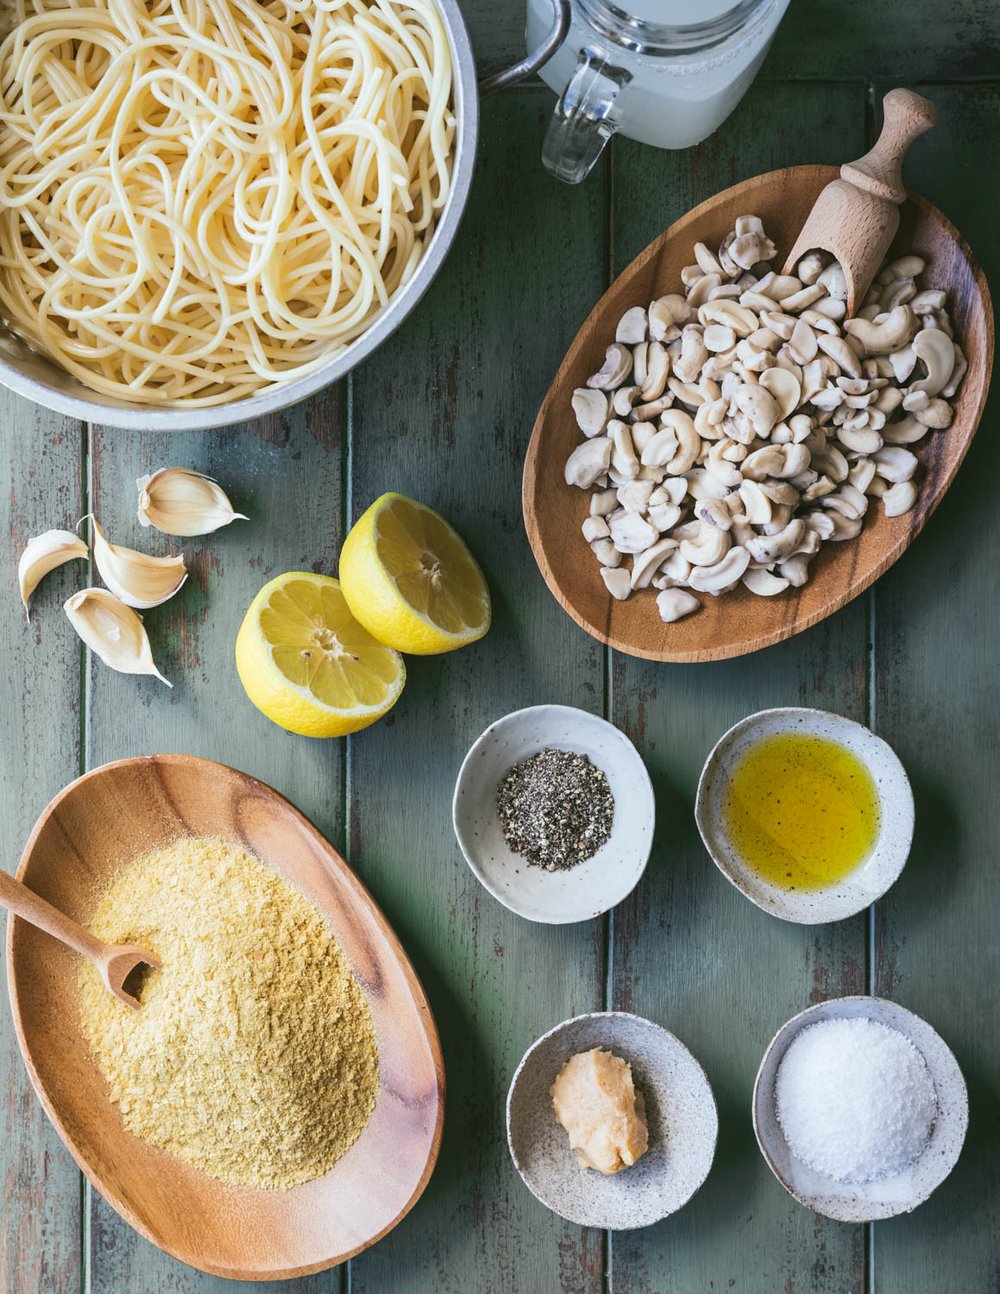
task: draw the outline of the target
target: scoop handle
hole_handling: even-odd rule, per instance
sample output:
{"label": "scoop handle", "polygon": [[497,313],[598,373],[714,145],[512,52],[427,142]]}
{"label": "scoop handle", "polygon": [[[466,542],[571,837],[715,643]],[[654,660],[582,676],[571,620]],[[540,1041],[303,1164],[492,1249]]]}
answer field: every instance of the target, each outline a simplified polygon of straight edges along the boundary
{"label": "scoop handle", "polygon": [[105,945],[92,934],[9,874],[0,870],[0,905],[79,952],[93,960],[99,960],[106,951]]}
{"label": "scoop handle", "polygon": [[883,100],[884,119],[881,133],[873,148],[862,157],[841,167],[841,177],[860,189],[899,205],[906,199],[906,191],[902,183],[902,163],[909,144],[936,123],[937,112],[933,103],[912,91],[900,87],[887,92]]}

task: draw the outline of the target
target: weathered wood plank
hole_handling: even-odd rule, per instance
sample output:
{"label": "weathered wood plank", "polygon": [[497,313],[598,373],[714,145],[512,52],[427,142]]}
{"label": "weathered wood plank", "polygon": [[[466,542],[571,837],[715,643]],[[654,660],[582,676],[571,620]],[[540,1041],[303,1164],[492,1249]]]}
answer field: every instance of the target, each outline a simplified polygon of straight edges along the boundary
{"label": "weathered wood plank", "polygon": [[[877,727],[901,757],[915,788],[917,819],[913,852],[904,875],[877,909],[876,990],[925,1016],[953,1048],[970,1084],[971,1123],[966,1148],[954,1174],[918,1212],[876,1228],[875,1265],[877,1294],[946,1290],[991,1291],[1000,1288],[1000,1171],[994,1151],[998,1141],[997,1092],[1000,1087],[1000,1001],[995,990],[997,913],[1000,909],[1000,815],[995,774],[1000,757],[1000,628],[995,591],[1000,552],[1000,530],[995,523],[995,483],[1000,473],[1000,412],[994,399],[952,488],[915,547],[877,586]],[[910,186],[938,204],[971,242],[992,284],[1000,281],[1000,251],[995,234],[997,186],[977,155],[981,141],[995,138],[1000,125],[1000,91],[995,88],[928,87],[926,91],[939,107],[939,123],[927,142],[935,147],[914,157],[907,176]]]}
{"label": "weathered wood plank", "polygon": [[[51,528],[73,528],[81,514],[81,428],[5,391],[0,392],[0,420],[4,426],[7,486],[0,504],[0,533],[10,536],[4,543],[3,609],[0,618],[0,658],[3,662],[0,719],[4,736],[4,755],[0,783],[0,815],[6,843],[2,867],[13,870],[33,822],[50,798],[80,771],[80,653],[78,640],[61,610],[62,602],[87,579],[85,563],[73,562],[48,576],[36,593],[31,625],[26,624],[17,588],[16,565],[21,550],[29,537]],[[59,1293],[79,1290],[81,1242],[79,1219],[80,1178],[72,1160],[48,1122],[31,1088],[8,1017],[0,1034],[0,1084],[5,1095],[0,1154],[2,1181],[3,1232],[0,1241],[0,1291],[6,1294],[42,1289]],[[6,1013],[6,984],[2,990]]]}
{"label": "weathered wood plank", "polygon": [[516,0],[512,3],[490,3],[486,0],[460,0],[463,16],[468,27],[480,77],[484,77],[518,61],[525,54],[525,26],[526,0]]}
{"label": "weathered wood plank", "polygon": [[996,51],[1000,36],[1000,8],[996,4],[949,0],[921,4],[910,0],[880,0],[876,6],[869,0],[792,0],[761,74],[767,78],[818,81],[861,78],[890,80],[887,89],[897,82],[909,85],[932,78],[955,79],[966,77],[994,78],[996,74]]}
{"label": "weathered wood plank", "polygon": [[411,324],[353,377],[351,513],[357,515],[386,488],[411,493],[445,513],[468,540],[483,565],[494,596],[495,624],[484,642],[451,656],[408,661],[408,688],[388,721],[350,741],[351,860],[384,905],[423,977],[442,1033],[449,1091],[441,1161],[426,1194],[402,1226],[352,1265],[353,1293],[536,1294],[595,1294],[602,1289],[602,1236],[563,1223],[534,1200],[516,1175],[505,1146],[504,1103],[509,1079],[524,1050],[537,1035],[568,1015],[601,1006],[604,960],[601,922],[557,928],[532,925],[509,913],[481,889],[461,858],[449,824],[453,783],[466,748],[490,721],[519,706],[560,701],[598,710],[603,706],[602,650],[573,626],[547,594],[530,556],[521,523],[520,480],[523,455],[536,408],[574,328],[604,286],[607,258],[604,172],[578,190],[560,186],[524,158],[548,108],[544,92],[528,90],[492,101],[485,107],[480,168],[469,210],[450,260]]}
{"label": "weathered wood plank", "polygon": [[[614,914],[613,1005],[649,1016],[675,1031],[704,1063],[720,1106],[720,1144],[712,1175],[690,1205],[660,1226],[612,1238],[612,1277],[615,1294],[656,1294],[730,1288],[770,1294],[777,1290],[841,1293],[863,1289],[863,1231],[822,1222],[797,1204],[778,1186],[757,1150],[749,1118],[752,1084],[764,1047],[784,1020],[816,999],[864,990],[865,918],[813,929],[782,923],[755,909],[717,873],[699,840],[691,812],[698,775],[712,743],[737,719],[768,705],[806,704],[865,718],[866,604],[861,599],[808,633],[748,658],[704,666],[663,666],[616,656],[612,674],[613,718],[639,744],[657,788],[659,822],[653,856],[643,884]],[[615,143],[613,196],[616,270],[688,207],[731,183],[779,165],[840,159],[862,150],[866,104],[860,87],[825,87],[820,93],[783,85],[754,89],[726,131],[691,153],[669,156]]]}
{"label": "weathered wood plank", "polygon": [[[334,572],[340,526],[343,388],[334,388],[318,399],[265,423],[227,431],[174,436],[130,435],[105,428],[93,430],[91,455],[93,509],[109,537],[132,546],[161,553],[184,548],[192,574],[178,597],[145,617],[159,667],[175,686],[171,692],[155,681],[117,675],[92,660],[89,673],[88,767],[135,753],[178,751],[216,759],[254,774],[286,795],[338,846],[343,845],[344,744],[286,735],[256,711],[244,695],[232,658],[237,629],[253,595],[266,580],[288,568]],[[229,1282],[205,1277],[167,1257],[133,1232],[94,1192],[89,1193],[90,1287],[94,1294],[153,1291],[198,1294],[232,1289]],[[136,476],[169,464],[191,467],[217,478],[249,519],[202,539],[176,541],[140,527],[135,517]],[[297,1282],[246,1286],[247,1290],[292,1291],[301,1294],[340,1294],[346,1277],[343,1269]]]}

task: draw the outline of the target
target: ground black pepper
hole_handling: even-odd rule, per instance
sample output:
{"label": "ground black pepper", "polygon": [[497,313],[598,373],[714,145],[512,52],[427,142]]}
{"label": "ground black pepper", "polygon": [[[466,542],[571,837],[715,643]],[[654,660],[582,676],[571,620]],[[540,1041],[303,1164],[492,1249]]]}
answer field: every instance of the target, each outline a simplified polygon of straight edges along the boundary
{"label": "ground black pepper", "polygon": [[557,749],[545,749],[513,766],[502,779],[497,791],[497,810],[505,841],[512,852],[522,855],[532,864],[551,871],[569,869],[594,855],[610,836],[614,809],[614,800],[605,774],[584,755]]}

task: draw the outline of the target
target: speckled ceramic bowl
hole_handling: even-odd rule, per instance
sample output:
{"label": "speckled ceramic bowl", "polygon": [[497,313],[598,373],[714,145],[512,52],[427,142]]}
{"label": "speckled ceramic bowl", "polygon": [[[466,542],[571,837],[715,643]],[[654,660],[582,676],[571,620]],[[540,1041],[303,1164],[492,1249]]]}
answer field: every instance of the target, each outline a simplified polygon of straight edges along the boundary
{"label": "speckled ceramic bowl", "polygon": [[[696,818],[701,837],[714,862],[731,883],[760,908],[784,920],[805,924],[819,924],[843,919],[861,911],[880,898],[897,879],[906,863],[913,835],[914,801],[907,775],[893,749],[862,725],[837,714],[815,709],[788,707],[761,711],[742,720],[725,733],[709,755],[700,778],[696,800]],[[742,756],[762,738],[796,731],[829,739],[848,749],[866,766],[876,785],[880,804],[880,831],[867,861],[839,883],[816,891],[786,891],[770,883],[749,868],[728,837],[723,812],[724,797],[734,768]]]}
{"label": "speckled ceramic bowl", "polygon": [[[652,1021],[623,1012],[600,1012],[570,1018],[539,1038],[527,1051],[513,1077],[507,1101],[508,1142],[513,1161],[529,1190],[547,1207],[569,1221],[582,1225],[619,1230],[647,1226],[680,1209],[694,1194],[706,1178],[712,1164],[718,1132],[717,1109],[710,1084],[700,1064],[676,1037]],[[634,1084],[645,1100],[650,1138],[649,1150],[633,1165],[610,1177],[580,1166],[566,1134],[554,1115],[550,1090],[559,1071],[571,1056],[601,1046],[631,1063]]]}
{"label": "speckled ceramic bowl", "polygon": [[[944,1041],[926,1021],[897,1004],[877,997],[856,996],[832,1000],[810,1007],[788,1021],[775,1036],[764,1055],[756,1079],[753,1097],[753,1121],[759,1147],[776,1178],[794,1198],[815,1212],[836,1220],[855,1223],[874,1221],[909,1212],[925,1201],[950,1174],[961,1152],[968,1123],[968,1099],[964,1078],[954,1055]],[[775,1083],[780,1063],[795,1037],[805,1028],[825,1020],[861,1017],[875,1021],[902,1032],[922,1053],[937,1092],[938,1113],[928,1145],[921,1156],[904,1173],[865,1185],[847,1185],[816,1172],[793,1157],[776,1116]]]}
{"label": "speckled ceramic bowl", "polygon": [[[578,709],[559,705],[541,705],[513,712],[491,725],[472,746],[461,766],[453,798],[453,823],[457,839],[470,868],[487,890],[505,906],[529,920],[552,924],[570,923],[596,917],[624,899],[639,881],[651,852],[656,804],[649,775],[635,747],[622,732],[598,716]],[[611,837],[591,858],[567,870],[551,872],[532,864],[506,847],[496,808],[497,789],[506,772],[516,763],[548,747],[583,753],[606,774],[615,803]]]}

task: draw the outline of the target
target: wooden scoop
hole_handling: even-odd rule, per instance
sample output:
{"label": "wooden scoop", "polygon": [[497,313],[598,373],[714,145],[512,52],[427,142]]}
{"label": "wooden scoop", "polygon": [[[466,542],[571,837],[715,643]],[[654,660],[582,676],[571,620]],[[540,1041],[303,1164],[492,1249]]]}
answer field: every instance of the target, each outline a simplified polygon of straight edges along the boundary
{"label": "wooden scoop", "polygon": [[106,944],[13,877],[0,870],[0,904],[36,927],[46,932],[91,960],[97,968],[106,987],[121,1001],[135,1008],[140,1006],[138,999],[123,988],[128,978],[141,964],[159,968],[160,962],[140,947]]}
{"label": "wooden scoop", "polygon": [[899,87],[887,93],[883,100],[884,122],[878,141],[864,157],[840,167],[840,176],[825,187],[813,207],[785,263],[783,273],[791,274],[800,258],[813,249],[828,251],[841,263],[848,287],[847,313],[850,318],[863,299],[899,227],[899,208],[907,196],[901,177],[902,159],[911,142],[936,123],[935,105],[913,92]]}

